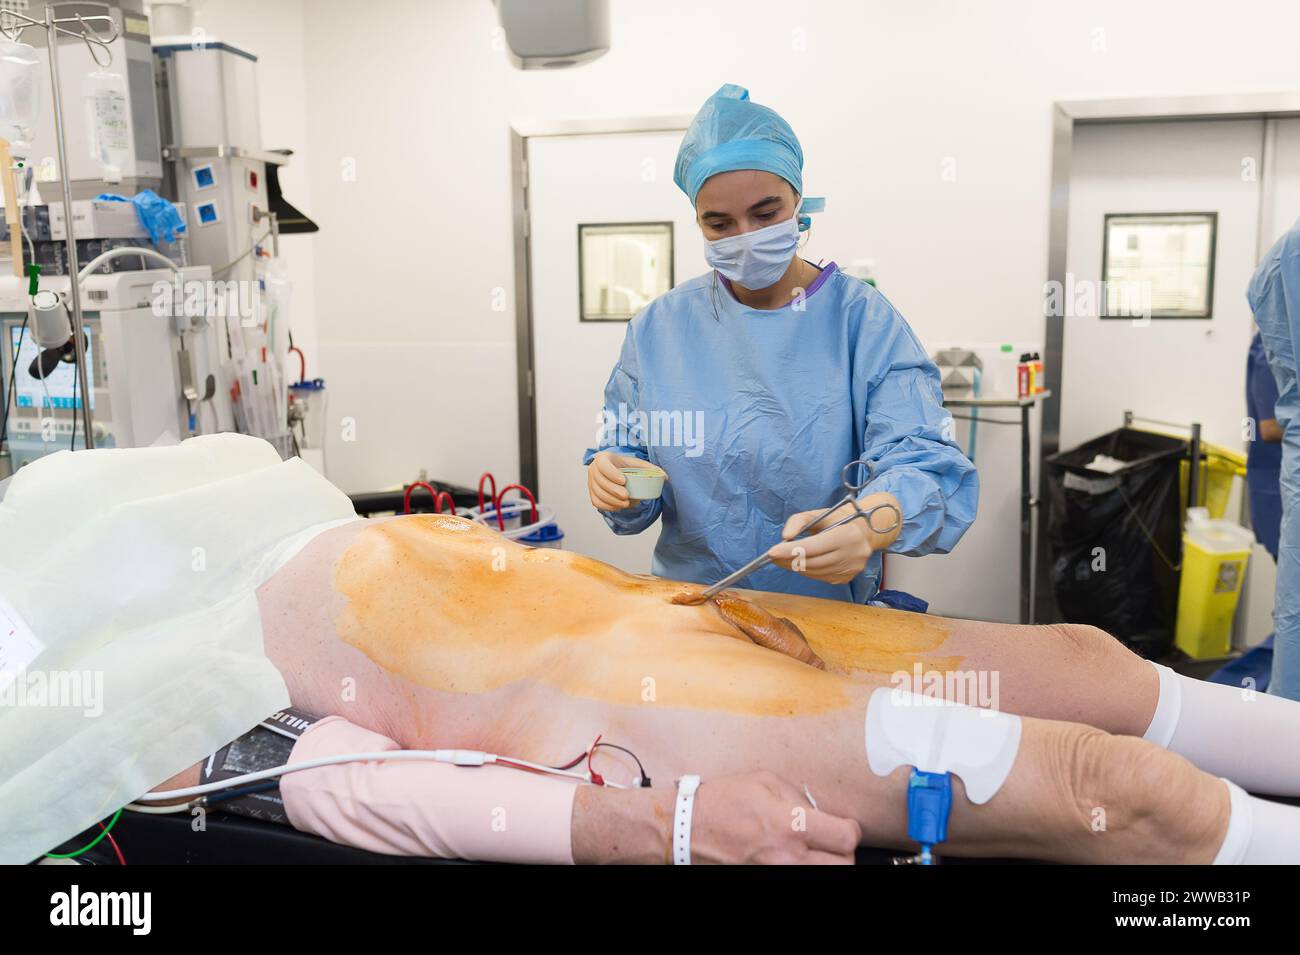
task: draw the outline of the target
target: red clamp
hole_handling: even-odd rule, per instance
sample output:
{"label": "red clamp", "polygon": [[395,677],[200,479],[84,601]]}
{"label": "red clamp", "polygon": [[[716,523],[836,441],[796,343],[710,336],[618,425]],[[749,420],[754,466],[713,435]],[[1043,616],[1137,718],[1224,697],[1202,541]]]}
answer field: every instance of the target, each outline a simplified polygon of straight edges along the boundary
{"label": "red clamp", "polygon": [[524,485],[512,484],[503,489],[495,499],[494,504],[500,530],[504,531],[504,519],[502,511],[502,504],[505,494],[512,490],[516,490],[526,497],[531,506],[530,523],[536,523],[538,518],[537,506],[533,494]]}
{"label": "red clamp", "polygon": [[484,482],[490,482],[491,486],[490,498],[495,506],[497,500],[496,493],[496,485],[494,476],[489,472],[484,472],[481,476],[478,483],[478,504],[480,516],[485,508],[485,500],[483,492]]}
{"label": "red clamp", "polygon": [[407,515],[411,513],[410,501],[412,493],[416,488],[424,488],[434,497],[435,509],[435,513],[439,512],[437,508],[439,499],[438,494],[430,484],[422,481],[418,481],[413,483],[407,487],[404,496],[404,509],[403,513]]}

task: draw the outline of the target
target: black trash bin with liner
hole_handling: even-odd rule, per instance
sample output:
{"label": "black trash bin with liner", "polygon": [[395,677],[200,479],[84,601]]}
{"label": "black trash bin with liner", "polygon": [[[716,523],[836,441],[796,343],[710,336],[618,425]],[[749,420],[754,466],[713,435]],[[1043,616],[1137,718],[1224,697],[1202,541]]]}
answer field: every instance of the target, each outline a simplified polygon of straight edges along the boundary
{"label": "black trash bin with liner", "polygon": [[[1180,462],[1188,456],[1186,441],[1129,428],[1122,428],[1047,458],[1049,495],[1048,536],[1052,551],[1051,580],[1061,620],[1101,627],[1146,657],[1159,658],[1171,649],[1175,625],[1181,557]],[[1112,474],[1086,467],[1100,454],[1125,463]]]}

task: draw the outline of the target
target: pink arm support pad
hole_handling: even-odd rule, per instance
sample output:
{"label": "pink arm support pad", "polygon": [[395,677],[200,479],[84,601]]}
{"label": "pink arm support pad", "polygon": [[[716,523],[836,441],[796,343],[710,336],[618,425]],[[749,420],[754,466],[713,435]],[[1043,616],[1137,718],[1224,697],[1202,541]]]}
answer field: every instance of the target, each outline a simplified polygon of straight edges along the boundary
{"label": "pink arm support pad", "polygon": [[[285,774],[280,783],[287,817],[296,828],[343,844],[378,853],[521,863],[572,864],[571,825],[575,786],[567,782],[498,766],[464,767],[424,761],[383,763],[348,763]],[[325,756],[400,749],[393,740],[350,723],[335,715],[313,724],[295,744],[290,763]]]}

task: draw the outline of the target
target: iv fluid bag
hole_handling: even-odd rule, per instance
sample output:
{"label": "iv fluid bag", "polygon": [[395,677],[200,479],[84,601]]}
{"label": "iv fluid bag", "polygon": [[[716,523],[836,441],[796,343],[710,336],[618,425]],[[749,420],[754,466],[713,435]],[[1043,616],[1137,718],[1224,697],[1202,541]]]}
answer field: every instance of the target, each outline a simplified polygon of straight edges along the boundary
{"label": "iv fluid bag", "polygon": [[83,82],[83,96],[91,158],[98,162],[106,182],[120,182],[123,168],[128,163],[130,143],[125,81],[120,75],[97,70],[87,75]]}
{"label": "iv fluid bag", "polygon": [[[289,326],[289,312],[292,296],[292,284],[289,278],[287,263],[281,258],[274,258],[267,264],[264,276],[267,303],[271,310],[271,321],[275,323],[275,331],[287,330]],[[284,343],[287,348],[287,337]],[[277,352],[279,343],[277,340]]]}
{"label": "iv fluid bag", "polygon": [[34,126],[38,115],[41,89],[39,63],[34,48],[27,44],[0,38],[0,135],[9,141],[14,155],[21,158],[26,156]]}

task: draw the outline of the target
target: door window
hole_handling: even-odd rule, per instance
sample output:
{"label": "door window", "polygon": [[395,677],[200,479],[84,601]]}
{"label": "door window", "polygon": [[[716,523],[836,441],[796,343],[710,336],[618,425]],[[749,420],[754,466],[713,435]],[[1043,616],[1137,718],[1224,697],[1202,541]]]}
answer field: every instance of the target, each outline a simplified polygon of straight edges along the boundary
{"label": "door window", "polygon": [[670,289],[673,284],[673,222],[578,224],[580,321],[627,321],[652,300]]}
{"label": "door window", "polygon": [[1107,214],[1105,218],[1103,318],[1210,318],[1213,288],[1215,235],[1217,215],[1213,213],[1193,214]]}

